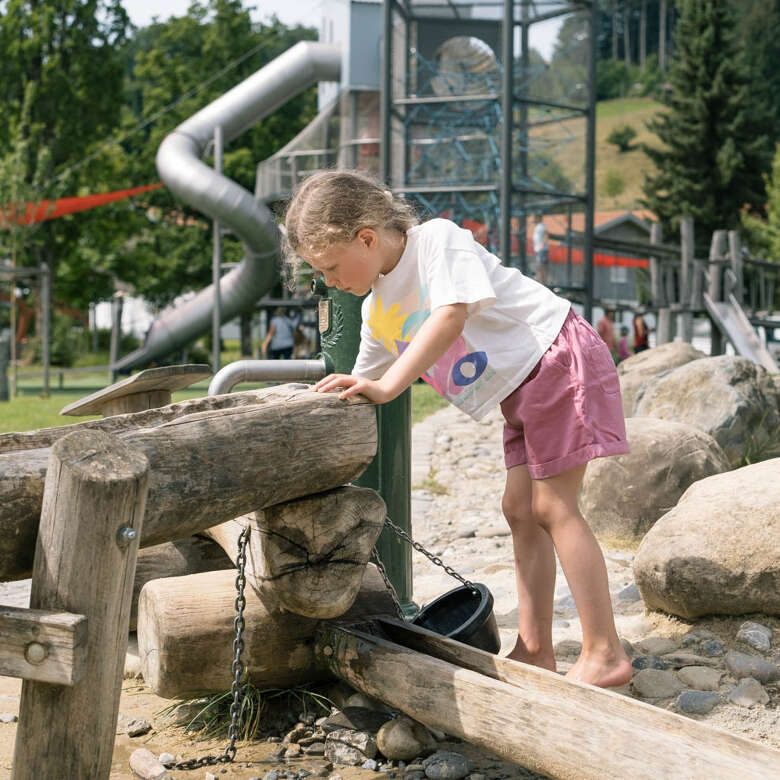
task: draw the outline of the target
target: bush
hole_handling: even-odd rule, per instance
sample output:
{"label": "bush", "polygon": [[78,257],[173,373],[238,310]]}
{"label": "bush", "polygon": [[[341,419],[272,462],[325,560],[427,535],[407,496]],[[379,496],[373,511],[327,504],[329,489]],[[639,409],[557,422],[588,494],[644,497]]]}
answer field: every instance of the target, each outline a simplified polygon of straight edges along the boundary
{"label": "bush", "polygon": [[617,197],[625,190],[626,182],[621,172],[616,169],[612,168],[607,171],[604,182],[603,189],[604,194],[608,197]]}
{"label": "bush", "polygon": [[597,62],[596,91],[597,100],[607,100],[626,96],[635,80],[632,68],[622,61],[610,59]]}
{"label": "bush", "polygon": [[621,153],[633,149],[631,142],[636,138],[637,134],[636,130],[629,125],[625,124],[613,129],[607,137],[607,142],[611,144],[616,145]]}
{"label": "bush", "polygon": [[[74,326],[74,320],[68,316],[55,313],[52,318],[50,340],[50,362],[51,366],[69,367],[73,365],[78,349],[80,326],[77,332]],[[32,341],[34,362],[43,363],[43,345],[41,337],[37,335]]]}

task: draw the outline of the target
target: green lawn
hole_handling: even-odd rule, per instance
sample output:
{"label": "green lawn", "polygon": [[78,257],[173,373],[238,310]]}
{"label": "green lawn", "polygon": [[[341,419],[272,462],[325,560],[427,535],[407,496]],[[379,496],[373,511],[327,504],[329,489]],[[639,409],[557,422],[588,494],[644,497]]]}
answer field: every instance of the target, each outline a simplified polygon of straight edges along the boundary
{"label": "green lawn", "polygon": [[[19,396],[7,402],[0,402],[0,433],[34,430],[41,428],[59,426],[94,418],[86,417],[60,416],[59,412],[63,407],[108,385],[108,376],[104,373],[91,373],[65,377],[63,389],[58,388],[58,376],[53,372],[50,398],[41,398],[42,383],[40,379],[20,380]],[[416,423],[446,405],[446,401],[427,384],[415,384],[412,389],[412,422]],[[208,388],[208,379],[173,394],[173,401],[204,396]],[[237,390],[246,390],[260,385],[242,384]],[[28,367],[19,373],[36,371],[36,367]]]}

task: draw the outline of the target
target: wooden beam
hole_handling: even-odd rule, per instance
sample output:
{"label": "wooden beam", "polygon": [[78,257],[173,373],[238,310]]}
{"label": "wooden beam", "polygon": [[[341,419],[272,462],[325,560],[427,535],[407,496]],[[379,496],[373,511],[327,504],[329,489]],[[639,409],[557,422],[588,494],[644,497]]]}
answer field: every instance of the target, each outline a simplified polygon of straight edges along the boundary
{"label": "wooden beam", "polygon": [[[141,591],[138,619],[138,641],[144,681],[154,693],[165,698],[185,698],[206,693],[224,692],[230,688],[233,678],[231,668],[235,630],[236,570],[204,573],[150,581]],[[328,678],[330,673],[316,665],[314,658],[314,637],[319,621],[282,610],[268,582],[256,590],[248,585],[245,591],[244,661],[251,680],[258,687],[290,687]],[[387,589],[375,566],[368,564],[365,570],[360,590],[351,608],[337,621],[364,622],[378,615],[394,615],[394,605]]]}
{"label": "wooden beam", "polygon": [[145,456],[114,436],[96,431],[82,431],[63,438],[53,446],[46,481],[30,598],[31,608],[79,612],[88,618],[85,675],[70,688],[29,680],[23,680],[14,758],[13,780],[31,780],[39,778],[109,778],[127,645],[130,604],[138,547],[144,516],[148,482],[148,462]]}
{"label": "wooden beam", "polygon": [[0,605],[0,675],[69,686],[79,681],[83,676],[86,664],[87,622],[85,616],[58,611],[36,610]]}
{"label": "wooden beam", "polygon": [[[144,522],[142,547],[183,538],[243,514],[342,485],[362,473],[377,452],[376,408],[364,398],[341,401],[336,394],[313,393],[307,386],[293,385],[278,393],[267,403],[201,412],[178,418],[157,427],[131,430],[120,435],[124,442],[145,454],[150,464],[148,512]],[[21,579],[29,575],[40,513],[47,458],[46,449],[0,454],[0,579]]]}
{"label": "wooden beam", "polygon": [[552,672],[492,655],[397,621],[385,620],[373,624],[377,633],[389,626],[394,639],[415,646],[417,650],[357,629],[327,625],[318,630],[315,651],[318,661],[343,681],[428,725],[489,749],[510,760],[551,777],[584,780],[656,780],[660,777],[689,777],[731,780],[736,777],[771,777],[780,763],[780,752],[619,694],[568,680]]}
{"label": "wooden beam", "polygon": [[217,542],[236,564],[239,535],[247,524],[251,529],[245,572],[248,581],[254,588],[272,592],[284,610],[310,618],[332,618],[342,614],[350,607],[360,589],[365,567],[384,525],[386,510],[384,500],[372,489],[352,486],[342,487],[286,502],[208,529],[205,533]]}

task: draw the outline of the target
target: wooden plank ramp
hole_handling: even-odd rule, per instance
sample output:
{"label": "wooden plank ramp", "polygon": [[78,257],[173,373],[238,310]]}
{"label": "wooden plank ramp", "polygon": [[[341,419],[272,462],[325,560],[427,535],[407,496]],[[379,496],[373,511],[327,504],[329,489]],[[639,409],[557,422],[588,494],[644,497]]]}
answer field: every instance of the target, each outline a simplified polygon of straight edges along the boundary
{"label": "wooden plank ramp", "polygon": [[379,619],[357,627],[324,626],[317,634],[315,653],[319,662],[345,682],[428,725],[488,749],[509,760],[554,778],[592,780],[718,779],[780,777],[780,751],[616,693],[569,680],[550,671],[498,657],[397,620]]}

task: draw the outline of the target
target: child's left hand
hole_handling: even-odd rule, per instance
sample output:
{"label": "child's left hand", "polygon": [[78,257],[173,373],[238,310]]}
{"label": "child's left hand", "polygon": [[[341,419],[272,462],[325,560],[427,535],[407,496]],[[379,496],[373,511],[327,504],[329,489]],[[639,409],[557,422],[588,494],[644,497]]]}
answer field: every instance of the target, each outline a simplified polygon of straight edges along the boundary
{"label": "child's left hand", "polygon": [[380,382],[353,375],[339,374],[330,374],[316,383],[312,389],[317,392],[327,392],[339,388],[343,388],[338,398],[342,400],[357,394],[363,395],[371,401],[378,404],[386,403],[391,400],[393,396],[383,388]]}

